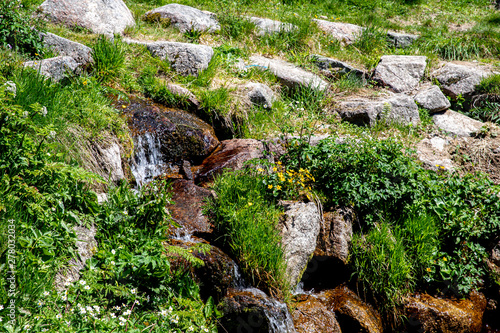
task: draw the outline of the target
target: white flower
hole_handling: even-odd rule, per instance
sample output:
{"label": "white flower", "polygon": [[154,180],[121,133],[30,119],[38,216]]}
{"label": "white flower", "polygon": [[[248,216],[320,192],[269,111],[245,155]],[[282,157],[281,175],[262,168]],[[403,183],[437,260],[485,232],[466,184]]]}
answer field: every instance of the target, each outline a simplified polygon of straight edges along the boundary
{"label": "white flower", "polygon": [[24,327],[25,330],[30,330],[31,326],[28,324],[27,323]]}
{"label": "white flower", "polygon": [[125,322],[121,321],[119,324],[122,326],[126,325],[125,324]]}
{"label": "white flower", "polygon": [[177,324],[179,320],[179,316],[178,315],[174,315],[173,317],[172,315],[171,322],[174,322],[172,323]]}
{"label": "white flower", "polygon": [[266,104],[265,103],[263,107],[265,108],[268,108],[268,105]]}
{"label": "white flower", "polygon": [[125,322],[127,320],[125,318],[120,316],[119,319],[121,322]]}
{"label": "white flower", "polygon": [[24,111],[23,114],[23,118],[27,118],[29,113],[27,112],[29,111]]}
{"label": "white flower", "polygon": [[43,296],[49,296],[50,294],[50,292],[46,291],[44,291],[43,294]]}
{"label": "white flower", "polygon": [[0,322],[2,322],[2,318],[0,316]]}
{"label": "white flower", "polygon": [[115,249],[112,249],[111,252],[113,255],[117,253],[116,252]]}
{"label": "white flower", "polygon": [[93,308],[90,306],[86,306],[86,310],[90,313],[93,312]]}
{"label": "white flower", "polygon": [[48,112],[46,107],[44,106],[43,105],[41,112],[42,116],[46,117],[44,116],[46,116]]}
{"label": "white flower", "polygon": [[56,134],[56,132],[54,131],[50,131],[49,133],[49,137],[53,139],[55,138]]}
{"label": "white flower", "polygon": [[131,310],[127,310],[122,314],[126,316],[131,314]]}
{"label": "white flower", "polygon": [[114,313],[110,313],[111,318],[116,318],[116,315]]}
{"label": "white flower", "polygon": [[5,90],[12,93],[14,98],[15,97],[16,97],[17,92],[17,88],[16,84],[12,81],[8,81],[3,85],[6,86]]}
{"label": "white flower", "polygon": [[138,293],[137,292],[137,289],[133,288],[135,289],[131,289],[131,293],[134,294]]}
{"label": "white flower", "polygon": [[4,306],[2,305],[0,305],[0,310],[3,310],[4,308]]}
{"label": "white flower", "polygon": [[163,310],[159,313],[163,316],[166,316],[170,313],[166,310]]}
{"label": "white flower", "polygon": [[114,263],[116,262],[112,261],[109,263],[114,266],[116,264]]}
{"label": "white flower", "polygon": [[95,311],[99,313],[100,311],[100,307],[97,305],[92,306],[94,307]]}
{"label": "white flower", "polygon": [[45,332],[49,329],[45,328],[44,328],[40,331]]}
{"label": "white flower", "polygon": [[91,289],[90,286],[87,285],[83,288],[86,290],[90,290]]}
{"label": "white flower", "polygon": [[190,326],[187,330],[187,332],[193,332],[194,331],[194,327],[192,326]]}
{"label": "white flower", "polygon": [[87,312],[85,308],[84,309],[83,307],[79,309],[81,314],[86,314],[86,312]]}
{"label": "white flower", "polygon": [[204,327],[202,329],[203,332],[209,332],[208,328]]}
{"label": "white flower", "polygon": [[38,307],[42,307],[44,304],[45,303],[41,300],[40,299],[37,303]]}
{"label": "white flower", "polygon": [[86,284],[86,281],[84,280],[80,280],[79,282],[82,286]]}
{"label": "white flower", "polygon": [[56,319],[61,319],[62,318],[62,314],[57,314],[56,317]]}

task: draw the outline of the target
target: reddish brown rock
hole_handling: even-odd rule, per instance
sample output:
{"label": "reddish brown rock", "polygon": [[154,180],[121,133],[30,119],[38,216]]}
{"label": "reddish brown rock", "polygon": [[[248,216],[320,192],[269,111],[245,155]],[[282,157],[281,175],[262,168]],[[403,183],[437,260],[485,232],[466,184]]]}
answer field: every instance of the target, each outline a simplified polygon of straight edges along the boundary
{"label": "reddish brown rock", "polygon": [[459,300],[442,299],[433,297],[426,294],[418,294],[407,299],[404,305],[405,313],[411,319],[414,324],[420,325],[424,332],[461,333],[476,333],[481,332],[483,314],[486,308],[486,298],[481,294],[477,292],[473,292],[468,299]]}
{"label": "reddish brown rock", "polygon": [[295,304],[295,310],[292,315],[292,316],[297,333],[315,333],[319,332],[326,333],[341,333],[340,327],[333,312],[329,311],[325,305],[313,297],[304,295],[302,300]]}
{"label": "reddish brown rock", "polygon": [[233,139],[222,141],[218,149],[203,161],[201,167],[198,171],[195,179],[199,182],[205,182],[213,180],[214,176],[221,174],[224,169],[229,170],[240,170],[244,168],[244,163],[252,159],[263,157],[264,146],[260,141],[252,139]]}
{"label": "reddish brown rock", "polygon": [[341,329],[347,332],[356,332],[379,333],[383,333],[383,328],[381,318],[378,312],[369,305],[364,302],[353,292],[343,285],[342,287],[338,287],[333,290],[327,290],[322,292],[318,295],[318,299],[322,301],[330,311],[335,311],[338,315],[338,319]]}
{"label": "reddish brown rock", "polygon": [[171,205],[167,206],[174,221],[182,227],[174,229],[173,232],[180,236],[190,234],[211,233],[213,228],[212,224],[209,221],[203,214],[202,210],[203,210],[204,201],[214,196],[211,191],[195,185],[194,182],[181,179],[177,179],[172,184],[172,199],[174,203]]}

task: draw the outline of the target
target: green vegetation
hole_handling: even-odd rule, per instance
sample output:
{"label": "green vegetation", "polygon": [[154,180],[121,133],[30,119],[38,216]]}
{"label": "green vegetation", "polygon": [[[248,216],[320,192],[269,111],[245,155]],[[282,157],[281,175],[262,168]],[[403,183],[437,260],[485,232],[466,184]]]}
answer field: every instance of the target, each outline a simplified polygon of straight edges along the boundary
{"label": "green vegetation", "polygon": [[106,82],[120,77],[120,70],[122,70],[124,66],[125,57],[123,49],[117,39],[113,42],[104,36],[100,35],[93,46],[92,54],[94,71],[93,74],[100,82]]}

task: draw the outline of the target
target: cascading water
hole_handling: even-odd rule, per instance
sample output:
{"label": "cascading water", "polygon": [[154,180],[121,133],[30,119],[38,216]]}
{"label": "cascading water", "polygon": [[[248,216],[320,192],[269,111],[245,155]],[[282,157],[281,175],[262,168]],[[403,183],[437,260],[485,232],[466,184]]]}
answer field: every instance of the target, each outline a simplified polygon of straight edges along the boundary
{"label": "cascading water", "polygon": [[134,137],[134,144],[135,152],[133,160],[131,164],[131,171],[135,178],[138,187],[140,187],[144,184],[150,181],[155,177],[161,175],[165,170],[165,166],[162,159],[162,154],[160,150],[160,141],[154,133],[147,132],[145,133]]}

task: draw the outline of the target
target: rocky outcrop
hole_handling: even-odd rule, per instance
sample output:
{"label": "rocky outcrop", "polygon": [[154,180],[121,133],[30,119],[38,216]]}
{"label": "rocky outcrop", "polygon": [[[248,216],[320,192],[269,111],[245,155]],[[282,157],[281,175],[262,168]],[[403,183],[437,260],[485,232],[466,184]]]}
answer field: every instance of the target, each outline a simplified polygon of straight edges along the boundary
{"label": "rocky outcrop", "polygon": [[40,60],[30,61],[25,62],[24,65],[26,67],[30,67],[34,69],[44,76],[52,78],[55,81],[59,81],[67,75],[78,75],[81,71],[80,64],[75,61],[72,57],[66,56],[61,56],[57,57]]}
{"label": "rocky outcrop", "polygon": [[125,179],[125,176],[122,167],[122,163],[120,147],[118,143],[114,143],[109,146],[105,148],[98,145],[94,145],[95,151],[99,154],[100,171],[109,178],[112,182],[116,182],[120,180]]}
{"label": "rocky outcrop", "polygon": [[447,150],[447,146],[449,145],[449,141],[440,137],[433,137],[431,138],[426,138],[419,142],[416,147],[417,149],[417,155],[419,159],[423,164],[424,167],[431,170],[453,170],[455,166],[452,161],[452,157]]}
{"label": "rocky outcrop", "polygon": [[174,222],[180,225],[180,227],[171,231],[179,236],[183,236],[193,234],[197,235],[202,234],[211,233],[214,228],[206,216],[203,215],[203,207],[207,199],[213,197],[213,193],[209,190],[195,185],[192,181],[179,179],[172,182],[172,198],[173,204],[167,206],[167,207]]}
{"label": "rocky outcrop", "polygon": [[306,267],[314,252],[321,225],[321,217],[318,208],[315,203],[311,202],[308,203],[285,201],[280,203],[284,208],[284,217],[280,223],[283,249],[287,267],[286,272],[288,280],[292,288],[298,283]]}
{"label": "rocky outcrop", "polygon": [[412,45],[414,41],[416,41],[419,37],[420,36],[411,34],[403,33],[392,32],[388,32],[387,37],[389,41],[394,47],[399,48],[406,48]]}
{"label": "rocky outcrop", "polygon": [[346,74],[353,74],[360,77],[364,78],[368,75],[364,71],[357,69],[346,63],[335,59],[326,57],[319,55],[311,55],[313,62],[319,69],[324,71],[328,71],[333,74],[333,73]]}
{"label": "rocky outcrop", "polygon": [[464,98],[468,98],[474,94],[476,85],[479,84],[484,77],[488,76],[488,72],[475,65],[467,64],[446,63],[446,64],[437,70],[432,74],[437,80],[440,83],[442,91],[447,95],[454,99],[455,99],[460,95]]}
{"label": "rocky outcrop", "polygon": [[334,313],[328,310],[326,306],[314,297],[306,295],[302,295],[301,300],[293,305],[296,307],[292,314],[294,325],[297,333],[341,333],[341,330]]}
{"label": "rocky outcrop", "polygon": [[481,122],[473,119],[457,112],[450,110],[445,111],[447,112],[437,113],[432,116],[435,125],[439,128],[445,132],[455,136],[464,137],[471,136],[478,132],[484,124]]}
{"label": "rocky outcrop", "polygon": [[244,163],[252,159],[263,157],[264,146],[260,141],[252,139],[234,139],[222,141],[220,147],[211,155],[203,161],[200,168],[197,172],[195,177],[198,182],[205,182],[213,180],[214,176],[220,174],[224,169],[229,170],[240,170],[244,167]]}
{"label": "rocky outcrop", "polygon": [[124,0],[47,0],[40,5],[39,10],[47,16],[52,22],[63,24],[69,27],[76,26],[86,28],[97,34],[108,34],[123,33],[126,27],[135,25],[135,21],[132,14],[123,1]]}
{"label": "rocky outcrop", "polygon": [[165,86],[168,91],[184,100],[185,100],[186,104],[185,106],[190,109],[198,109],[200,106],[200,102],[196,97],[190,90],[186,88],[176,84],[169,83]]}
{"label": "rocky outcrop", "polygon": [[70,40],[56,35],[48,32],[46,33],[40,33],[40,35],[43,39],[43,43],[46,48],[54,52],[59,56],[67,56],[71,57],[78,63],[84,66],[88,65],[93,61],[92,56],[92,49],[84,45]]}
{"label": "rocky outcrop", "polygon": [[257,35],[262,36],[268,34],[273,34],[278,33],[282,31],[286,33],[298,28],[290,23],[285,23],[278,21],[265,18],[253,17],[249,17],[247,18],[250,22],[254,23],[257,29]]}
{"label": "rocky outcrop", "polygon": [[267,58],[260,56],[251,56],[250,61],[253,65],[258,66],[263,69],[266,69],[273,73],[283,84],[292,88],[299,87],[307,87],[318,90],[323,91],[328,88],[328,83],[316,75],[299,68],[290,63],[280,60]]}
{"label": "rocky outcrop", "polygon": [[426,66],[426,56],[409,56],[387,55],[381,57],[381,59],[375,70],[373,79],[388,87],[395,92],[399,93],[402,92],[410,91],[416,88],[423,77]]}
{"label": "rocky outcrop", "polygon": [[317,23],[318,28],[330,35],[332,37],[346,44],[351,44],[355,42],[357,38],[359,38],[365,28],[353,24],[338,22],[332,22],[324,20],[316,19],[312,20]]}
{"label": "rocky outcrop", "polygon": [[355,216],[354,211],[348,207],[341,207],[334,211],[324,213],[320,231],[317,241],[316,248],[314,252],[314,256],[323,256],[332,257],[340,260],[345,264],[348,258],[350,245],[353,233],[352,229]]}
{"label": "rocky outcrop", "polygon": [[144,19],[148,21],[159,21],[174,25],[177,28],[183,33],[191,31],[202,31],[213,32],[220,29],[220,26],[216,19],[211,15],[205,12],[189,6],[172,3],[149,11],[144,14]]}
{"label": "rocky outcrop", "polygon": [[446,299],[436,298],[426,294],[419,294],[408,298],[405,302],[404,307],[405,315],[412,319],[413,325],[418,324],[421,329],[426,332],[459,333],[477,333],[481,332],[482,326],[482,319],[487,303],[485,297],[477,292],[473,292],[468,299],[457,301]]}
{"label": "rocky outcrop", "polygon": [[450,101],[446,97],[438,86],[433,85],[429,88],[424,89],[420,91],[415,95],[414,100],[423,108],[427,109],[431,114],[442,111],[448,109],[451,105]]}
{"label": "rocky outcrop", "polygon": [[244,86],[249,90],[247,96],[251,103],[255,105],[262,106],[266,108],[271,108],[272,104],[276,99],[274,92],[268,86],[261,83],[256,83],[252,82]]}

